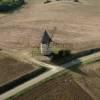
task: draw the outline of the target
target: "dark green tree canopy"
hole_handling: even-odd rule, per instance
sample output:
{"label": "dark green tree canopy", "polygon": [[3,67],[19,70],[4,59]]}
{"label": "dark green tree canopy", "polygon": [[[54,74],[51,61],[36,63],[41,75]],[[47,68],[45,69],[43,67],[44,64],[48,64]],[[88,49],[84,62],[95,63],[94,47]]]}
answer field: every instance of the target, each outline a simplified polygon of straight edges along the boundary
{"label": "dark green tree canopy", "polygon": [[23,0],[0,0],[0,11],[7,11],[12,10],[20,6],[26,2]]}

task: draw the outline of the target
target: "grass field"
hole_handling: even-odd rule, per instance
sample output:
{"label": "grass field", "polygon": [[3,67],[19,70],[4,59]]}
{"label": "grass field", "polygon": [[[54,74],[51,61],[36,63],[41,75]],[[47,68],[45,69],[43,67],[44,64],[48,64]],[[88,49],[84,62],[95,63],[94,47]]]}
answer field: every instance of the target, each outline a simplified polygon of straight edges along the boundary
{"label": "grass field", "polygon": [[[99,35],[100,29],[100,0],[82,0],[78,3],[73,2],[73,0],[63,0],[59,1],[59,2],[54,0],[50,3],[46,4],[43,4],[44,0],[27,0],[27,4],[21,9],[17,10],[16,12],[4,14],[0,13],[0,48],[21,49],[25,50],[31,48],[35,47],[33,46],[38,46],[41,40],[41,36],[42,36],[45,29],[49,31],[47,32],[53,33],[53,40],[57,42],[58,43],[66,44],[66,48],[69,50],[70,49],[73,51],[79,51],[94,48],[100,48],[100,33]],[[89,94],[86,93],[81,87],[84,87],[84,89],[89,91],[91,95],[95,97],[98,100],[100,99],[100,77],[100,67],[99,69],[100,63],[95,63],[90,65],[83,67],[79,70],[85,74],[74,72],[76,81],[82,86],[80,87],[73,79],[68,79],[70,78],[66,75],[59,77],[31,90],[24,95],[21,96],[13,99],[14,100],[28,100],[34,100],[66,100],[66,98],[69,100],[92,100],[92,99]],[[17,61],[13,58],[5,57],[3,54],[0,58],[0,69],[0,82],[1,84],[10,80],[11,79],[15,78],[15,77],[33,69],[33,67],[29,64]],[[18,66],[22,66],[23,67],[18,67]]]}
{"label": "grass field", "polygon": [[[100,33],[99,35],[100,27],[100,12],[99,8],[100,0],[80,0],[80,2],[78,3],[74,3],[73,0],[62,0],[58,2],[56,1],[54,1],[48,4],[43,4],[44,0],[27,0],[27,4],[21,9],[13,13],[9,14],[5,14],[5,17],[0,16],[0,47],[4,48],[5,47],[9,48],[22,49],[30,48],[34,46],[39,45],[41,38],[45,29],[50,30],[48,31],[54,34],[54,36],[53,40],[59,43],[63,43],[67,45],[67,49],[76,50],[82,50],[87,49],[100,47]],[[55,28],[56,26],[56,30],[54,30]]]}

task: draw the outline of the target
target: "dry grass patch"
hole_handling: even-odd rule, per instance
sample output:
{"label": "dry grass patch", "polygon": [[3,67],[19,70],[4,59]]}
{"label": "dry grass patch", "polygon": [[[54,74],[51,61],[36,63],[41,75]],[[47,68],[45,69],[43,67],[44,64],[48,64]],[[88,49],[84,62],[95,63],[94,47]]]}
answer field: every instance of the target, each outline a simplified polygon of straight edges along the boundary
{"label": "dry grass patch", "polygon": [[24,74],[33,70],[34,69],[36,68],[32,65],[21,61],[19,61],[12,57],[7,56],[9,55],[1,54],[0,52],[0,84],[6,83],[7,82],[15,78]]}

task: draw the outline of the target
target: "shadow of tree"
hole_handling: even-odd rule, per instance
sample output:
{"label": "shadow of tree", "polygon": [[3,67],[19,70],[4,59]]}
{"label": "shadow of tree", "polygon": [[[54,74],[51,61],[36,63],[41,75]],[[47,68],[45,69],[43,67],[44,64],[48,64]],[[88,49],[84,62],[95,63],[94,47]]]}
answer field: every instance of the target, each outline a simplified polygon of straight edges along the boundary
{"label": "shadow of tree", "polygon": [[67,69],[68,69],[73,72],[76,73],[81,74],[85,76],[86,76],[88,75],[79,68],[83,65],[82,64],[81,61],[78,59],[74,61],[78,64],[76,64],[68,68],[66,68],[64,65],[63,67]]}
{"label": "shadow of tree", "polygon": [[94,49],[90,49],[82,51],[75,53],[71,53],[71,51],[69,50],[60,50],[59,52],[63,51],[61,52],[63,53],[54,54],[54,52],[51,58],[51,62],[57,65],[61,65],[65,63],[69,62],[78,58],[92,54],[100,51],[100,48],[92,48]]}
{"label": "shadow of tree", "polygon": [[[61,65],[61,67],[63,63],[63,67],[72,71],[73,72],[87,76],[87,74],[80,69],[80,66],[82,66],[82,62],[81,62],[79,58],[78,60],[78,58],[92,54],[100,51],[100,48],[93,48],[95,49],[91,49],[79,52],[74,54],[70,53],[70,55],[66,56],[68,55],[64,56],[60,55],[59,57],[59,54],[55,54],[53,58],[52,57],[51,62],[57,65]],[[68,63],[66,67],[66,63],[67,63],[70,62],[68,66]]]}

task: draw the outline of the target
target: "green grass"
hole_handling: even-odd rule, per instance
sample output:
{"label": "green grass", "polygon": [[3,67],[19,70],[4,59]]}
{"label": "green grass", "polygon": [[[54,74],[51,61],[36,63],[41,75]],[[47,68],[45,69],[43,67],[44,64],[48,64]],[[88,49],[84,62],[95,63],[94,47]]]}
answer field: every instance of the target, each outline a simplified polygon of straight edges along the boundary
{"label": "green grass", "polygon": [[40,48],[39,47],[35,47],[33,48],[32,49],[32,54],[33,58],[35,56],[40,56],[41,55]]}
{"label": "green grass", "polygon": [[52,50],[55,54],[59,54],[58,53],[61,49],[62,48],[53,47]]}
{"label": "green grass", "polygon": [[[33,57],[35,55],[39,56],[37,55],[41,55],[41,52],[39,47],[36,47],[32,48],[32,53]],[[54,48],[51,48],[54,53],[57,54],[59,52],[60,48],[52,47]]]}
{"label": "green grass", "polygon": [[85,65],[94,64],[92,63],[100,62],[100,57],[95,57],[94,59],[90,59],[85,61],[81,61],[77,64],[74,65],[69,68],[68,69],[76,73],[82,73],[80,69],[80,67],[84,66]]}

